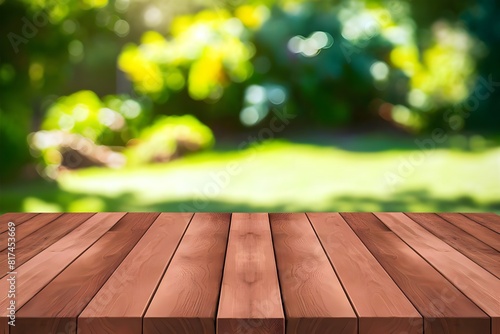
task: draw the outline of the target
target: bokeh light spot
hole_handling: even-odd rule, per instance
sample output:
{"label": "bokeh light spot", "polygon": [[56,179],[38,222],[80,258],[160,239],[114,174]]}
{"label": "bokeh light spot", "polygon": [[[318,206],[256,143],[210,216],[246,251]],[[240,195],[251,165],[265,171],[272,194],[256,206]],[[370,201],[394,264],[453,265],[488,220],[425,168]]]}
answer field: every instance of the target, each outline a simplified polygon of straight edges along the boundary
{"label": "bokeh light spot", "polygon": [[116,35],[120,37],[124,37],[128,35],[130,28],[129,23],[126,21],[121,19],[117,21],[116,21],[114,25],[114,30]]}
{"label": "bokeh light spot", "polygon": [[240,119],[243,124],[249,126],[255,125],[259,120],[259,112],[257,108],[252,106],[243,109],[240,114]]}
{"label": "bokeh light spot", "polygon": [[82,60],[84,56],[84,47],[82,42],[78,40],[74,40],[69,43],[68,47],[68,51],[70,56],[70,59],[74,62],[78,62]]}
{"label": "bokeh light spot", "polygon": [[161,10],[157,7],[153,5],[149,5],[145,10],[143,16],[143,20],[145,25],[151,28],[158,26],[162,23],[163,19],[163,14]]}
{"label": "bokeh light spot", "polygon": [[264,87],[256,85],[252,85],[246,90],[245,97],[246,101],[252,104],[259,104],[265,101],[266,97],[266,91]]}
{"label": "bokeh light spot", "polygon": [[370,68],[370,72],[375,80],[380,80],[378,81],[384,80],[386,79],[389,73],[389,68],[384,62],[378,61],[372,64]]}
{"label": "bokeh light spot", "polygon": [[276,105],[282,104],[285,100],[286,98],[286,94],[283,88],[279,87],[273,87],[268,90],[268,91],[267,95],[270,102]]}

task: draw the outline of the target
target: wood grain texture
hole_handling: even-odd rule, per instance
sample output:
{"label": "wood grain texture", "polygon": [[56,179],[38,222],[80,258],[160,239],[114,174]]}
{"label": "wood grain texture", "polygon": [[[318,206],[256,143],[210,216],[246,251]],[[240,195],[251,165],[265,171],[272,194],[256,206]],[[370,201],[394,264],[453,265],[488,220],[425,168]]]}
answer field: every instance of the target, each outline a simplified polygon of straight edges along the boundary
{"label": "wood grain texture", "polygon": [[8,230],[8,222],[13,222],[18,226],[22,224],[32,218],[36,216],[38,213],[6,213],[0,216],[0,233],[2,233]]}
{"label": "wood grain texture", "polygon": [[490,229],[500,234],[500,216],[494,213],[465,213],[461,214],[463,215]]}
{"label": "wood grain texture", "polygon": [[74,333],[77,327],[76,322],[78,316],[129,252],[143,235],[157,217],[159,213],[127,213],[119,222],[109,229],[106,233],[20,309],[17,314],[17,321],[16,326],[11,328],[11,334],[32,334],[35,327],[40,334],[66,332]]}
{"label": "wood grain texture", "polygon": [[362,242],[352,230],[339,213],[308,213],[307,215],[343,285],[359,318],[359,334],[416,333],[423,333],[422,317]]}
{"label": "wood grain texture", "polygon": [[[426,260],[470,299],[492,318],[492,333],[500,333],[500,280],[490,273],[486,271],[474,262],[438,238],[415,222],[407,216],[401,213],[376,213],[375,215],[388,227]],[[453,220],[454,216],[449,217]]]}
{"label": "wood grain texture", "polygon": [[[16,242],[19,242],[27,236],[36,231],[40,228],[48,224],[54,220],[62,215],[62,213],[46,213],[48,214],[39,215],[30,219],[21,225],[16,225],[15,236]],[[0,233],[0,251],[6,250],[7,246],[7,239],[9,236],[7,232]]]}
{"label": "wood grain texture", "polygon": [[143,319],[143,334],[163,333],[182,334],[198,333],[203,334],[215,333],[215,319],[220,288],[231,215],[222,213],[197,213],[193,218],[160,284]]}
{"label": "wood grain texture", "polygon": [[[285,333],[302,334],[345,333],[378,334],[500,334],[500,279],[490,272],[499,253],[500,234],[495,229],[499,220],[495,214],[314,213],[310,214],[269,214],[112,213],[63,214],[56,218],[51,214],[8,214],[0,216],[0,227],[15,219],[18,239],[16,254],[22,258],[17,264],[17,327],[8,327],[8,282],[3,278],[0,282],[0,328],[0,334],[79,334],[208,333],[233,334]],[[490,259],[482,265],[471,256]]]}
{"label": "wood grain texture", "polygon": [[287,323],[286,333],[290,334],[309,333],[357,333],[357,318],[341,285],[318,239],[305,214],[270,214],[271,225],[277,265]]}
{"label": "wood grain texture", "polygon": [[[45,249],[65,235],[80,225],[95,214],[91,213],[76,213],[74,214],[63,214],[54,220],[18,242],[16,242],[16,266],[18,267]],[[4,273],[8,271],[7,258],[7,250],[0,251],[0,273]]]}
{"label": "wood grain texture", "polygon": [[435,214],[431,213],[407,213],[405,214],[418,223],[426,229],[475,262],[498,278],[500,278],[500,253],[494,249],[468,233],[452,224]]}
{"label": "wood grain texture", "polygon": [[[23,223],[36,216],[38,213],[6,213],[0,216],[0,233],[7,232],[9,227],[8,223],[14,221],[16,228]],[[7,318],[0,317],[0,333],[4,334],[8,334],[9,330],[9,326],[7,324]],[[7,281],[2,277],[6,277],[6,272],[0,272],[0,276],[5,285],[5,289],[0,290],[7,292],[3,295],[6,297],[8,289],[7,288]],[[7,243],[8,239],[4,239],[0,244],[1,247],[5,247]],[[7,311],[6,308],[2,308],[2,312],[3,310]]]}
{"label": "wood grain texture", "polygon": [[222,334],[243,333],[266,334],[285,334],[285,322],[275,260],[268,215],[264,213],[234,213],[232,216],[224,269],[217,321],[217,333]]}
{"label": "wood grain texture", "polygon": [[409,299],[424,318],[424,334],[430,334],[444,333],[451,334],[485,334],[490,333],[490,318],[473,303],[469,299],[396,235],[374,215],[369,213],[342,213],[343,217],[350,226]]}
{"label": "wood grain texture", "polygon": [[80,315],[78,319],[78,334],[98,334],[109,333],[134,334],[142,332],[142,318],[151,299],[193,215],[192,213],[162,213],[128,255]]}
{"label": "wood grain texture", "polygon": [[452,224],[458,227],[494,249],[500,252],[500,235],[497,233],[482,225],[481,225],[467,217],[457,213],[438,213],[438,217],[439,216],[447,221]]}
{"label": "wood grain texture", "polygon": [[[16,305],[18,309],[21,307],[61,272],[74,260],[97,240],[122,217],[126,214],[124,213],[97,213],[74,230],[22,265],[17,270],[17,282]],[[5,293],[0,296],[0,320],[2,325],[6,325],[8,316],[7,307],[10,301]],[[9,283],[5,280],[0,280],[0,291],[7,291]]]}

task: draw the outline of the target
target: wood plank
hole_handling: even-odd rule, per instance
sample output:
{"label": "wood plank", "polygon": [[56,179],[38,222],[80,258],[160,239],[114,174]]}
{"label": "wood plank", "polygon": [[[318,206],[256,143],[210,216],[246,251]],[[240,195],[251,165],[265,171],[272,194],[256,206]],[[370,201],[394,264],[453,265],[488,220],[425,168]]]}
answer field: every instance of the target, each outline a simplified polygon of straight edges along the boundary
{"label": "wood plank", "polygon": [[275,260],[268,214],[264,213],[234,213],[232,216],[224,269],[217,321],[217,333],[224,333],[285,334],[285,322]]}
{"label": "wood plank", "polygon": [[6,213],[0,216],[0,233],[2,233],[8,230],[8,222],[13,222],[18,226],[22,224],[32,218],[38,215],[38,213]]}
{"label": "wood plank", "polygon": [[359,319],[359,334],[415,333],[423,333],[423,319],[417,311],[395,283],[345,221],[338,213],[308,213],[307,215],[348,295]]}
{"label": "wood plank", "polygon": [[474,262],[447,244],[405,215],[401,213],[376,213],[375,215],[397,235],[425,259],[477,305],[487,314],[492,318],[492,333],[496,334],[500,334],[500,280],[490,273],[486,271]]}
{"label": "wood plank", "polygon": [[500,234],[500,216],[494,213],[463,213],[463,215],[490,229]]}
{"label": "wood plank", "polygon": [[466,256],[500,279],[500,253],[494,249],[466,232],[433,213],[407,213],[405,214],[442,240]]}
{"label": "wood plank", "polygon": [[[22,265],[17,269],[16,290],[16,308],[19,309],[82,253],[96,241],[118,221],[126,213],[97,213],[74,230]],[[5,293],[0,296],[0,320],[3,327],[7,326],[9,313],[6,311],[10,301]],[[8,291],[8,282],[5,280],[0,280],[0,291]]]}
{"label": "wood plank", "polygon": [[158,288],[144,317],[143,324],[143,334],[162,333],[188,334],[195,333],[215,333],[215,316],[221,283],[223,267],[231,215],[223,213],[197,213],[193,218]]}
{"label": "wood plank", "polygon": [[481,225],[465,216],[457,213],[438,213],[438,216],[446,220],[450,223],[458,227],[494,249],[500,252],[500,235],[497,233],[482,225]]}
{"label": "wood plank", "polygon": [[[61,213],[46,213],[48,214],[39,215],[30,219],[30,220],[21,225],[16,225],[15,234],[16,243],[20,241],[32,233],[36,231],[42,227],[50,223],[63,214]],[[7,232],[0,233],[0,251],[6,250],[7,246],[7,240],[9,236]]]}
{"label": "wood plank", "polygon": [[151,299],[193,215],[192,213],[162,213],[153,224],[83,311],[78,318],[78,334],[93,334],[110,333],[131,334],[142,333],[142,318]]}
{"label": "wood plank", "polygon": [[11,334],[31,333],[32,329],[36,328],[40,333],[52,333],[67,332],[74,333],[77,327],[76,323],[77,317],[143,235],[160,213],[128,213],[116,224],[111,228],[97,241],[21,308],[17,313],[16,326],[10,329]]}
{"label": "wood plank", "polygon": [[277,265],[287,323],[286,334],[317,333],[357,333],[357,318],[341,285],[318,239],[305,214],[300,213],[292,214],[270,214],[271,226]]}
{"label": "wood plank", "polygon": [[[63,214],[48,224],[39,229],[36,233],[33,233],[16,243],[16,249],[15,253],[16,259],[16,266],[18,267],[51,245],[65,235],[80,225],[95,214],[91,213],[72,213],[70,214]],[[7,258],[7,250],[0,251],[0,273],[5,273],[8,271]]]}
{"label": "wood plank", "polygon": [[490,333],[490,318],[453,285],[396,235],[375,216],[370,213],[341,213],[343,217],[404,293],[424,318],[424,333],[470,334],[485,334]]}
{"label": "wood plank", "polygon": [[[4,232],[8,231],[9,227],[8,222],[14,222],[16,229],[20,225],[32,218],[38,215],[38,213],[6,213],[1,215],[0,216],[0,233],[4,234]],[[7,323],[7,319],[0,319],[0,333],[8,334],[9,331]],[[3,240],[0,244],[3,248],[6,245],[8,238]],[[0,277],[3,279],[7,274],[6,272],[0,272]],[[1,291],[8,291],[10,290],[6,288],[6,289]],[[3,307],[2,310],[7,310]],[[7,287],[7,284],[4,285]],[[7,283],[7,281],[4,282]]]}

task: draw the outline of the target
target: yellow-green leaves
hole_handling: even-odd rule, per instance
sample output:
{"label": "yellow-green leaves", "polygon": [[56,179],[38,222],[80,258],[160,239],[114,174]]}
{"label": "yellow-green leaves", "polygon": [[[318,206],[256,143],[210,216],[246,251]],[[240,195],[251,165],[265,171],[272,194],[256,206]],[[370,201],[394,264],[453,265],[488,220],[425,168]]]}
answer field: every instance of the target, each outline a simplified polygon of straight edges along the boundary
{"label": "yellow-green leaves", "polygon": [[156,32],[150,31],[144,34],[139,45],[128,44],[122,52],[119,59],[119,66],[129,77],[138,92],[149,95],[154,99],[165,93],[183,89],[186,85],[190,97],[196,100],[208,100],[217,101],[223,94],[224,88],[232,82],[241,82],[246,80],[254,73],[250,60],[254,54],[254,46],[246,40],[248,34],[247,29],[254,28],[261,24],[266,17],[266,13],[256,7],[242,6],[236,10],[236,18],[224,10],[211,11],[205,10],[194,15],[177,17],[171,24],[171,38],[166,38]]}

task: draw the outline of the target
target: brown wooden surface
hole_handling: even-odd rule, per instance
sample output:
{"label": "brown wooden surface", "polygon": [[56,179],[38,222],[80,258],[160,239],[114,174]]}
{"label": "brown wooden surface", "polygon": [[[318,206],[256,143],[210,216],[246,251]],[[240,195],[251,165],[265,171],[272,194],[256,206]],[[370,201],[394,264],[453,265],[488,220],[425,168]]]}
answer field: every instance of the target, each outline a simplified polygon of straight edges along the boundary
{"label": "brown wooden surface", "polygon": [[445,278],[396,235],[374,215],[370,213],[343,213],[343,217],[409,299],[424,318],[424,333],[454,333],[458,334],[483,333],[490,333],[490,318]]}
{"label": "brown wooden surface", "polygon": [[17,226],[18,226],[32,218],[36,216],[38,214],[36,213],[6,213],[0,216],[0,233],[7,231],[8,227],[8,222],[10,221],[14,221]]}
{"label": "brown wooden surface", "polygon": [[498,278],[500,278],[500,253],[482,241],[433,213],[420,213],[422,214],[407,213],[408,216],[425,228],[457,250],[493,274]]}
{"label": "brown wooden surface", "polygon": [[33,328],[42,333],[55,333],[72,331],[76,330],[76,319],[86,306],[149,227],[157,217],[159,213],[128,213],[116,224],[109,229],[105,234],[44,288],[22,307],[18,311],[16,327],[11,327],[10,333],[14,334],[19,333],[30,333]]}
{"label": "brown wooden surface", "polygon": [[[118,221],[126,213],[97,213],[77,228],[22,265],[17,270],[17,286],[16,303],[18,308],[21,307],[34,296],[82,253],[96,241]],[[2,326],[7,324],[7,308],[9,301],[7,294],[2,294],[0,297],[0,318],[2,322]],[[8,288],[8,283],[5,279],[0,281],[0,291],[6,291]]]}
{"label": "brown wooden surface", "polygon": [[293,214],[270,214],[271,225],[277,264],[287,322],[287,334],[304,333],[357,333],[357,318],[341,285],[320,243],[305,214],[301,213]]}
{"label": "brown wooden surface", "polygon": [[492,230],[478,223],[467,217],[457,213],[440,213],[437,215],[444,219],[450,223],[458,227],[494,249],[500,252],[500,235]]}
{"label": "brown wooden surface", "polygon": [[199,213],[194,216],[168,268],[144,317],[143,328],[143,333],[148,334],[159,333],[215,333],[215,320],[220,289],[230,221],[230,214],[206,213]]}
{"label": "brown wooden surface", "polygon": [[5,276],[0,282],[0,334],[132,334],[155,333],[188,334],[206,333],[235,334],[285,333],[302,334],[344,333],[377,334],[500,334],[500,280],[495,274],[498,267],[500,235],[498,231],[499,216],[494,214],[314,213],[307,214],[138,213],[23,214],[0,215],[0,264],[7,265],[6,233],[9,220],[16,224],[16,272],[7,274],[16,278],[16,327],[9,326],[10,285]]}
{"label": "brown wooden surface", "polygon": [[[500,301],[498,298],[500,294],[500,281],[493,275],[482,268],[474,262],[420,226],[402,213],[376,213],[376,216],[397,235],[425,259],[444,276],[485,312],[492,320],[492,333],[500,333]],[[455,216],[448,216],[451,220]]]}
{"label": "brown wooden surface", "polygon": [[[95,214],[89,213],[76,213],[74,214],[63,214],[48,224],[37,230],[37,233],[33,233],[16,243],[16,264],[18,267],[49,246],[78,226]],[[7,260],[7,250],[0,251],[0,272],[4,273],[8,271]],[[37,219],[43,215],[39,215],[34,219]]]}
{"label": "brown wooden surface", "polygon": [[224,334],[250,332],[256,334],[283,334],[285,330],[285,321],[282,306],[280,290],[277,274],[272,240],[268,215],[264,213],[252,213],[248,214],[234,213],[232,217],[226,256],[217,321],[217,332]]}
{"label": "brown wooden surface", "polygon": [[339,213],[326,214],[322,213],[307,213],[309,218],[356,311],[359,319],[359,334],[413,333],[422,333],[422,317],[370,252],[352,230]]}
{"label": "brown wooden surface", "polygon": [[[46,213],[48,214],[39,215],[30,219],[30,224],[17,224],[16,228],[15,235],[16,242],[18,242],[35,231],[51,222],[62,215],[61,213]],[[0,251],[6,250],[7,246],[7,240],[9,236],[6,231],[0,234]]]}
{"label": "brown wooden surface", "polygon": [[157,286],[165,271],[193,215],[192,213],[162,213],[113,274],[79,316],[78,323],[78,334],[98,334],[104,332],[126,334],[140,333],[142,329],[142,318]]}
{"label": "brown wooden surface", "polygon": [[500,216],[496,214],[492,213],[463,213],[463,215],[469,218],[490,229],[500,234]]}

